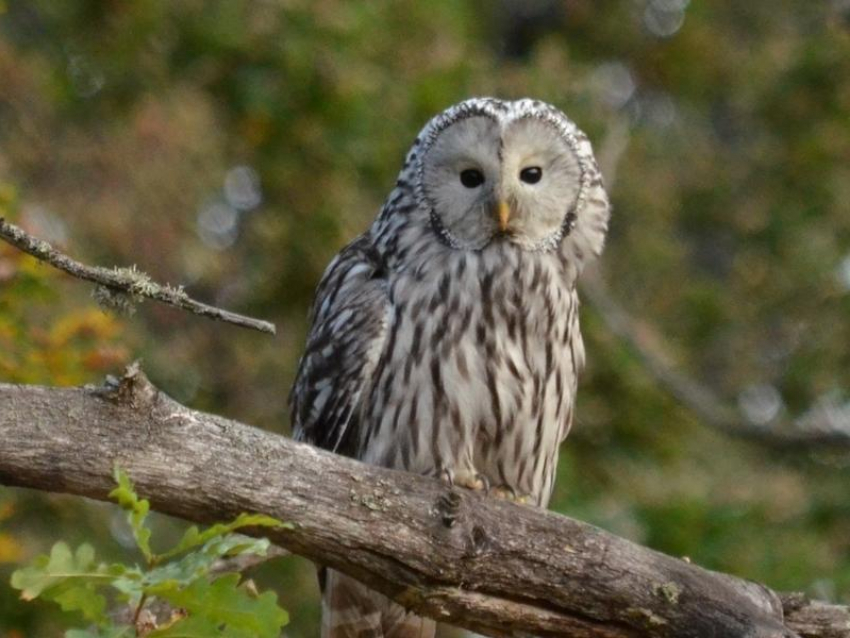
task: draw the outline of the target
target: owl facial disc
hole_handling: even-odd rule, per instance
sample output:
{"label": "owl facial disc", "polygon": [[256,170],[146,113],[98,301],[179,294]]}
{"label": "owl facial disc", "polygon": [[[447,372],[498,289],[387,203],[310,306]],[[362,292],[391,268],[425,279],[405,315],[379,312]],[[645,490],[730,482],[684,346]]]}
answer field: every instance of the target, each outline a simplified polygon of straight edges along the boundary
{"label": "owl facial disc", "polygon": [[484,98],[465,101],[449,109],[429,122],[418,138],[421,142],[416,165],[416,194],[420,206],[429,212],[431,225],[446,244],[458,249],[481,250],[495,241],[509,242],[524,250],[554,250],[569,232],[584,203],[589,186],[590,166],[595,164],[589,144],[580,144],[579,137],[586,139],[563,113],[548,104],[532,100],[506,101]]}

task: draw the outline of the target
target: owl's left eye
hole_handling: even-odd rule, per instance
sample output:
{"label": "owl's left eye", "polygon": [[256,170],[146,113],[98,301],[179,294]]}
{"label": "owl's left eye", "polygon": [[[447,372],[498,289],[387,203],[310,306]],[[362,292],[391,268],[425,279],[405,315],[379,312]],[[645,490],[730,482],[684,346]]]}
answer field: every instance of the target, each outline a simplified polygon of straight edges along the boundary
{"label": "owl's left eye", "polygon": [[542,169],[537,166],[532,166],[521,169],[519,177],[522,181],[528,184],[536,184],[542,179]]}
{"label": "owl's left eye", "polygon": [[475,188],[481,185],[485,180],[484,176],[481,171],[474,169],[466,169],[460,172],[460,180],[463,186],[467,188]]}

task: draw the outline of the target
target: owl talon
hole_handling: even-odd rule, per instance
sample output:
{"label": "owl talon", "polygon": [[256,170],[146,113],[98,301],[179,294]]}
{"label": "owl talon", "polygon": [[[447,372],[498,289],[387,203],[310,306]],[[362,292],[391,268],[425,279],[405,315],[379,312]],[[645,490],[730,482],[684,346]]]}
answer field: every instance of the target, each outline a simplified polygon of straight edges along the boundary
{"label": "owl talon", "polygon": [[450,487],[454,487],[455,483],[455,478],[454,473],[450,470],[446,469],[442,469],[439,473],[438,478],[443,482]]}
{"label": "owl talon", "polygon": [[520,504],[528,504],[533,502],[533,500],[529,494],[519,494],[513,487],[506,485],[501,485],[492,490],[492,495],[498,498]]}
{"label": "owl talon", "polygon": [[440,480],[451,487],[460,487],[476,491],[482,491],[486,493],[490,491],[490,483],[488,478],[482,473],[461,471],[456,473],[447,469],[442,469],[438,475]]}
{"label": "owl talon", "polygon": [[492,495],[498,498],[505,500],[512,501],[516,500],[517,496],[517,492],[512,487],[505,485],[501,485],[492,489]]}

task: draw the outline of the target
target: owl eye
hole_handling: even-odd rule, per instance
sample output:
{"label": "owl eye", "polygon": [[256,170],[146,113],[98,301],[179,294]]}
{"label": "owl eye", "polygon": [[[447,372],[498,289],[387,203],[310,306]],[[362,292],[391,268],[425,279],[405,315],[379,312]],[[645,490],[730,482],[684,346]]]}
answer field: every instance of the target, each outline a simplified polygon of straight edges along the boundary
{"label": "owl eye", "polygon": [[485,179],[483,174],[478,169],[466,169],[460,172],[460,180],[463,186],[467,188],[475,188],[484,183]]}
{"label": "owl eye", "polygon": [[542,179],[542,168],[535,166],[527,167],[520,171],[520,180],[528,184],[536,184]]}

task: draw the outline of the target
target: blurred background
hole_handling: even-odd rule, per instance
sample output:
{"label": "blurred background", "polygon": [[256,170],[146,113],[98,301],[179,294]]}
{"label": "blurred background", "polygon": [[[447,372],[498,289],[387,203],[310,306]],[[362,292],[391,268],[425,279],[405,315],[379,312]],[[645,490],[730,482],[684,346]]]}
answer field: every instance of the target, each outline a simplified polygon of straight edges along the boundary
{"label": "blurred background", "polygon": [[[307,308],[323,268],[339,249],[368,226],[394,182],[405,152],[423,123],[446,106],[472,95],[531,96],[556,104],[590,134],[602,164],[615,206],[610,241],[581,313],[589,363],[581,383],[577,423],[563,448],[553,509],[702,565],[832,601],[850,603],[850,46],[850,1],[551,0],[345,2],[341,0],[100,1],[0,0],[0,213],[87,263],[138,266],[160,281],[183,285],[196,298],[277,322],[275,339],[147,302],[132,319],[105,315],[89,296],[90,289],[0,244],[0,381],[63,385],[95,383],[137,357],[157,386],[190,406],[288,434],[286,397],[305,336]],[[93,540],[104,558],[120,557],[129,541],[122,515],[109,505],[0,487],[0,637],[58,636],[69,621],[47,604],[22,604],[7,584],[10,571],[59,540]],[[275,588],[292,617],[287,636],[316,636],[318,590],[310,563],[286,557],[251,573],[261,587]],[[166,538],[180,532],[181,523],[159,517],[156,526]]]}

